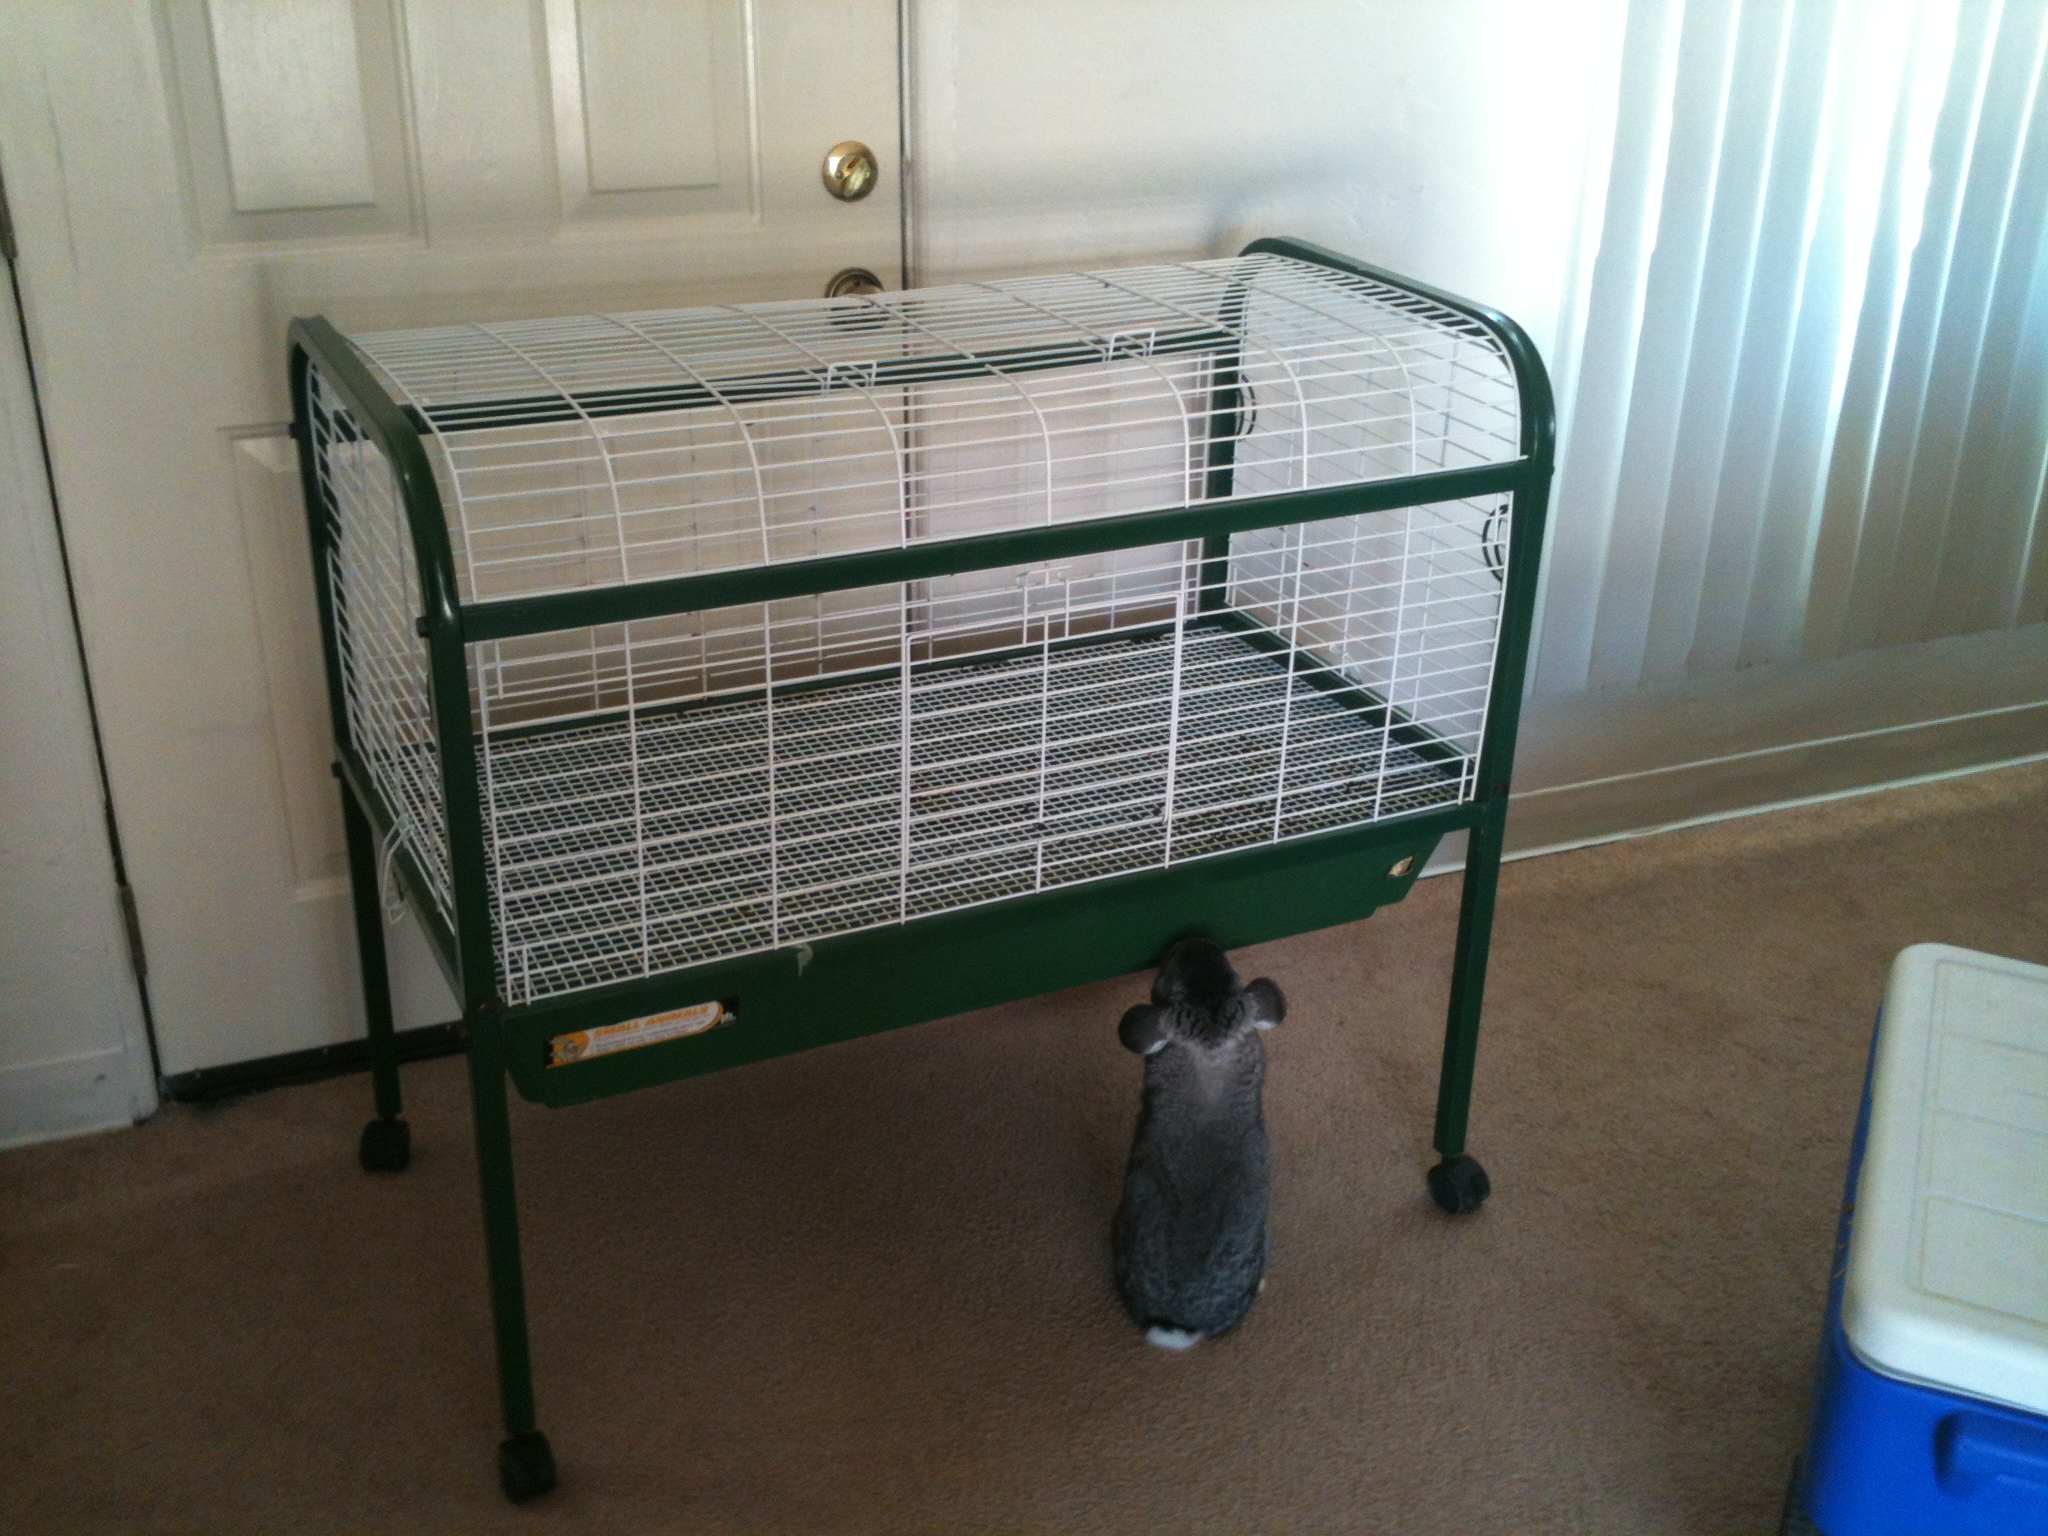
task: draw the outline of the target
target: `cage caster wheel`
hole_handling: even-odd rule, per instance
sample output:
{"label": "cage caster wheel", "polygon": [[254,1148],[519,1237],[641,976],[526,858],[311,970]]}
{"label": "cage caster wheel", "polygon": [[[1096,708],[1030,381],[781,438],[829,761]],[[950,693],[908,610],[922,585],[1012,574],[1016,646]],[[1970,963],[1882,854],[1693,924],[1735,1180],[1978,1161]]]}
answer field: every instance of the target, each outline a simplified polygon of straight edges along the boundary
{"label": "cage caster wheel", "polygon": [[507,1498],[515,1504],[524,1504],[556,1488],[557,1473],[550,1443],[543,1432],[535,1430],[507,1438],[499,1445],[498,1460],[501,1486]]}
{"label": "cage caster wheel", "polygon": [[1456,1215],[1476,1211],[1490,1195],[1490,1180],[1480,1163],[1470,1155],[1461,1154],[1444,1159],[1429,1171],[1427,1178],[1430,1193],[1436,1204],[1445,1212]]}
{"label": "cage caster wheel", "polygon": [[359,1145],[359,1161],[364,1171],[376,1173],[393,1173],[403,1171],[409,1166],[410,1150],[409,1124],[401,1119],[386,1120],[380,1118],[371,1120],[364,1128]]}

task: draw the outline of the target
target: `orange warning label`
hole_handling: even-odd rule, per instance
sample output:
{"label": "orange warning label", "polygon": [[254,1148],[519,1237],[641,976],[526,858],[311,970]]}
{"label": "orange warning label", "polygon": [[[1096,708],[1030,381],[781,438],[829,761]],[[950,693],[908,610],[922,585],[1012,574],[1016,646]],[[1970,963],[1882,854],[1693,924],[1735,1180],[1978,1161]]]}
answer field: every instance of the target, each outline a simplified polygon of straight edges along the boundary
{"label": "orange warning label", "polygon": [[711,1001],[614,1024],[554,1036],[549,1039],[548,1066],[554,1067],[705,1031],[731,1018],[722,1003]]}

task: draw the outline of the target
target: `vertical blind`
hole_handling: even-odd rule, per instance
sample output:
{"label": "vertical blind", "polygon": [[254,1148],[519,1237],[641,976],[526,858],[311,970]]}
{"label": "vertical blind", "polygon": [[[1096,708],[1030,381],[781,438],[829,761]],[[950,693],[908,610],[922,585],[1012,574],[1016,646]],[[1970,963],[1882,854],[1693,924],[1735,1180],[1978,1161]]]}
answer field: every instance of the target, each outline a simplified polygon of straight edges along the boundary
{"label": "vertical blind", "polygon": [[1763,663],[1816,657],[2048,620],[2048,540],[2041,533],[2048,422],[2048,114],[2042,79],[2048,0],[1634,0],[1628,13],[1614,142],[1568,410],[1533,687],[1538,694],[1648,685]]}

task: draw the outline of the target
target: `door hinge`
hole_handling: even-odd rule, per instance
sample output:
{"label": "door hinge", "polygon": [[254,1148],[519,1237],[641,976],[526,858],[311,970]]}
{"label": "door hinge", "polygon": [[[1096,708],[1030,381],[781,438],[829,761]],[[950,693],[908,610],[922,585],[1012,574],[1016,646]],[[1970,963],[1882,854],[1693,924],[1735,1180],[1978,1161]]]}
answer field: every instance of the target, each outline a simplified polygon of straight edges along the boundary
{"label": "door hinge", "polygon": [[18,253],[4,178],[4,168],[0,168],[0,255],[10,264],[16,261]]}
{"label": "door hinge", "polygon": [[139,913],[132,887],[125,883],[117,885],[117,890],[132,967],[138,981],[146,980],[148,972],[139,919]]}

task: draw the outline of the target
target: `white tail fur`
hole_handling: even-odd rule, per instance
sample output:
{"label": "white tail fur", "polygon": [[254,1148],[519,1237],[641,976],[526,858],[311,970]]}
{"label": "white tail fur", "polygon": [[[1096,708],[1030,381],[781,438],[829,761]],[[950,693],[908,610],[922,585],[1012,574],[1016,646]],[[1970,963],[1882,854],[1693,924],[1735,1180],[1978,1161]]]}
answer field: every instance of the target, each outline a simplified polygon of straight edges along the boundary
{"label": "white tail fur", "polygon": [[1199,1332],[1155,1326],[1147,1330],[1147,1342],[1158,1348],[1181,1353],[1191,1349],[1205,1337]]}

